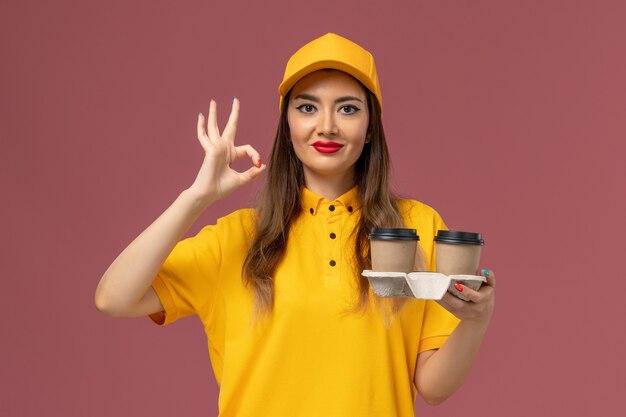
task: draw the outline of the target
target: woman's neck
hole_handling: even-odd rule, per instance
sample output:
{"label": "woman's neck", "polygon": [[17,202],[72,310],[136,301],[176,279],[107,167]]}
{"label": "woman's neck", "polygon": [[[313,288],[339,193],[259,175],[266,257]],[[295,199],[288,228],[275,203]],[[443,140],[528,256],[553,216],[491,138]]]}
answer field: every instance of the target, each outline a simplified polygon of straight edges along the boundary
{"label": "woman's neck", "polygon": [[321,176],[305,172],[305,185],[310,191],[327,199],[328,200],[333,200],[344,194],[354,186],[354,173],[348,173],[343,176]]}

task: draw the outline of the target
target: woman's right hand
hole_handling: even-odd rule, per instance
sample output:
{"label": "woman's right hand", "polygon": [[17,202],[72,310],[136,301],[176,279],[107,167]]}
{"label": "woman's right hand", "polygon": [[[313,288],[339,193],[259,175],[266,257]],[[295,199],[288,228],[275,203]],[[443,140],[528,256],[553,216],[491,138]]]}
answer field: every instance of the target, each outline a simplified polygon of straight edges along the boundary
{"label": "woman's right hand", "polygon": [[[250,145],[235,146],[234,140],[236,135],[237,124],[239,113],[239,100],[234,98],[230,115],[223,133],[221,135],[217,126],[216,105],[215,100],[210,101],[208,120],[200,113],[198,118],[197,131],[198,139],[205,152],[205,156],[197,177],[189,190],[201,201],[208,204],[223,198],[241,186],[250,182],[260,175],[265,168],[262,164],[259,153]],[[254,166],[243,172],[238,172],[231,168],[231,164],[236,160],[246,156],[250,157]]]}

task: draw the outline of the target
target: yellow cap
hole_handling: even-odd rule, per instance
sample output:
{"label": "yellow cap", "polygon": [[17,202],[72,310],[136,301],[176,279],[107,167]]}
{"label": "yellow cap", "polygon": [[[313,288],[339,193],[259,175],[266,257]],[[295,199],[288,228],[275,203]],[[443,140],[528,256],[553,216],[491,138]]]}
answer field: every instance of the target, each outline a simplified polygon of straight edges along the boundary
{"label": "yellow cap", "polygon": [[377,97],[382,113],[382,98],[374,60],[371,53],[355,43],[334,33],[328,33],[301,47],[289,60],[286,67],[283,79],[279,87],[280,101],[278,110],[282,110],[283,99],[287,93],[300,79],[309,74],[320,69],[336,69],[347,73],[356,78]]}

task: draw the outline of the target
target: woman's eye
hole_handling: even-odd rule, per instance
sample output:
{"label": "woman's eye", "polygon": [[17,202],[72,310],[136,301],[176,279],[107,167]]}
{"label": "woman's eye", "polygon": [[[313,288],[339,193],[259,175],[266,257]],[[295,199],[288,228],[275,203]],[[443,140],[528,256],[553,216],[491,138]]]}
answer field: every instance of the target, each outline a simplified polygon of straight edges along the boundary
{"label": "woman's eye", "polygon": [[311,113],[315,109],[313,105],[308,104],[305,104],[298,106],[297,109],[304,113]]}
{"label": "woman's eye", "polygon": [[345,105],[347,106],[342,106],[341,108],[344,114],[353,114],[360,110],[356,107],[351,105]]}

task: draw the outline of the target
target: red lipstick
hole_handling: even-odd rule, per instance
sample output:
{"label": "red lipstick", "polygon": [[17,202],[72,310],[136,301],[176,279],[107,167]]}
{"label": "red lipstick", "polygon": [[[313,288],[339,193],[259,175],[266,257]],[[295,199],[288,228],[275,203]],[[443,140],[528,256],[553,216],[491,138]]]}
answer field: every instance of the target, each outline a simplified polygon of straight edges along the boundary
{"label": "red lipstick", "polygon": [[316,142],[312,144],[313,148],[317,150],[318,152],[323,153],[334,153],[341,149],[344,146],[340,144],[335,142],[316,141]]}

